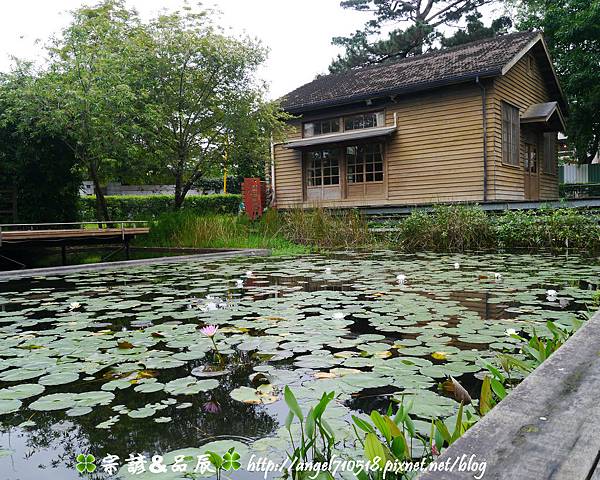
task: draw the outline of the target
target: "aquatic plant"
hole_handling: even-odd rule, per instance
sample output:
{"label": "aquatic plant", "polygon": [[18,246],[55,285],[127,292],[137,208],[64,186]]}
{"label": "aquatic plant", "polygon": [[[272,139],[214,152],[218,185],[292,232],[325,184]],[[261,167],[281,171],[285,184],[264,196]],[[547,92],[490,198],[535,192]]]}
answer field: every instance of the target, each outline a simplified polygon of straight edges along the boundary
{"label": "aquatic plant", "polygon": [[[290,472],[292,479],[314,478],[314,472],[305,470],[301,467],[309,462],[330,462],[335,442],[335,432],[323,417],[327,406],[334,398],[334,392],[324,393],[317,405],[311,407],[305,416],[295,396],[288,385],[284,390],[284,399],[289,409],[288,415],[285,422],[285,427],[289,434],[292,451],[287,453],[291,465]],[[300,431],[300,437],[295,440],[292,430],[292,425],[296,417],[299,421]],[[329,472],[321,472],[326,476],[318,478],[333,478]]]}
{"label": "aquatic plant", "polygon": [[201,333],[207,337],[211,340],[214,352],[220,363],[223,363],[223,357],[219,351],[215,340],[215,336],[219,329],[219,327],[215,325],[207,325],[200,329]]}

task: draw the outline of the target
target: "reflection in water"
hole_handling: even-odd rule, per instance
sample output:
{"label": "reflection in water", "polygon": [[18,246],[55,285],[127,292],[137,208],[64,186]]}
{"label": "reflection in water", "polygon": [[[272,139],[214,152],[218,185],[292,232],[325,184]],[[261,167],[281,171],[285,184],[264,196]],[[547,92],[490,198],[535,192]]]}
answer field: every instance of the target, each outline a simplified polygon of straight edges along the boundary
{"label": "reflection in water", "polygon": [[[10,428],[1,436],[2,448],[12,448],[22,453],[26,462],[25,473],[32,468],[54,469],[73,464],[74,457],[81,452],[92,452],[98,459],[110,454],[126,459],[133,452],[149,455],[187,447],[198,447],[212,440],[223,438],[234,438],[238,440],[253,440],[269,435],[277,428],[280,421],[263,407],[237,402],[230,397],[229,391],[237,386],[249,384],[248,376],[252,371],[252,364],[247,363],[231,370],[217,389],[198,395],[180,396],[181,402],[191,403],[189,407],[182,409],[173,404],[160,412],[160,416],[173,419],[167,424],[157,424],[150,418],[135,419],[124,415],[111,429],[98,429],[97,425],[113,414],[110,406],[96,407],[91,414],[70,419],[64,412],[26,412],[14,414],[9,423],[14,426],[29,420],[35,420],[35,427]],[[123,404],[132,410],[151,403],[157,403],[165,398],[164,392],[136,395],[131,388],[116,391],[113,405]],[[159,381],[165,382],[180,377],[182,372],[178,370],[177,374],[159,376]],[[78,478],[72,468],[68,470],[56,479]],[[5,468],[10,468],[7,459],[1,459],[0,470],[4,475]],[[29,477],[0,475],[0,479],[9,478],[24,479]],[[18,475],[23,475],[23,469],[18,469]]]}

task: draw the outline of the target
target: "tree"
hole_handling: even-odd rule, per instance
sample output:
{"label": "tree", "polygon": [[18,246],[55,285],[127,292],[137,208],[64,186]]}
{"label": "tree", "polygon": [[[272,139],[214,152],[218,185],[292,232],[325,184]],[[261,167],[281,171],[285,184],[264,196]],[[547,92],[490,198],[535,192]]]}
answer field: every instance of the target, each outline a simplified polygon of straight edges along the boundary
{"label": "tree", "polygon": [[482,14],[476,11],[466,16],[467,23],[465,29],[461,29],[456,32],[450,37],[441,37],[441,43],[442,47],[451,47],[487,38],[495,37],[501,35],[506,34],[512,26],[512,20],[507,16],[501,16],[493,20],[490,27],[486,27],[481,20]]}
{"label": "tree", "polygon": [[52,43],[49,48],[50,58],[49,68],[37,81],[40,98],[44,99],[48,115],[46,119],[53,127],[73,152],[77,161],[93,181],[96,194],[98,219],[110,220],[101,186],[102,177],[107,175],[107,170],[119,160],[123,161],[127,157],[132,126],[135,118],[134,98],[131,86],[131,66],[129,62],[133,40],[139,33],[140,24],[135,12],[126,9],[121,0],[107,0],[92,8],[85,7],[74,11],[72,21]]}
{"label": "tree", "polygon": [[36,95],[36,87],[37,77],[29,64],[17,63],[17,67],[9,74],[0,75],[0,166],[0,189],[7,186],[15,190],[17,199],[17,222],[55,222],[76,221],[78,217],[78,205],[80,179],[73,154],[53,129],[49,129],[43,126],[45,116],[44,105]]}
{"label": "tree", "polygon": [[[256,69],[264,61],[266,52],[260,45],[246,38],[235,39],[224,36],[214,28],[205,13],[188,12],[163,15],[151,22],[137,41],[136,89],[137,108],[140,113],[139,132],[141,149],[159,159],[172,176],[175,186],[174,208],[181,208],[187,193],[197,180],[222,167],[225,149],[233,145],[233,153],[250,147],[249,138],[258,131],[265,132],[279,123],[277,109],[267,107],[263,100],[264,85],[255,78]],[[268,147],[264,152],[263,162],[268,158]]]}
{"label": "tree", "polygon": [[[493,3],[497,0],[345,0],[340,3],[343,8],[372,13],[374,17],[365,24],[364,28],[347,37],[333,37],[332,44],[344,47],[345,52],[334,60],[329,68],[331,73],[341,72],[349,69],[383,62],[396,58],[400,58],[423,53],[424,49],[431,46],[435,39],[440,36],[439,28],[443,26],[454,26],[464,17],[483,5]],[[391,23],[396,27],[383,39],[371,40],[371,37],[380,35],[384,26]],[[407,23],[406,27],[400,26]]]}
{"label": "tree", "polygon": [[567,132],[570,144],[574,146],[579,162],[590,163],[599,151],[600,139],[600,2],[596,0],[524,0],[518,4],[519,22],[518,29],[539,29],[543,31],[556,67],[563,89],[569,100],[570,108],[567,125]]}

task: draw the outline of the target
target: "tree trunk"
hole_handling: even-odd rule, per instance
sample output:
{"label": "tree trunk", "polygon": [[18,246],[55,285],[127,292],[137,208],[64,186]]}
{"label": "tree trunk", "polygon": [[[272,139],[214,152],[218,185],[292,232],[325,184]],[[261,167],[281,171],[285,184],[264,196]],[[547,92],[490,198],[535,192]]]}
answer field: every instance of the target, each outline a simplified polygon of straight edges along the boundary
{"label": "tree trunk", "polygon": [[185,198],[185,194],[182,189],[182,183],[181,174],[177,173],[175,181],[175,189],[174,210],[176,211],[180,210],[183,204]]}
{"label": "tree trunk", "polygon": [[98,174],[96,162],[92,161],[89,164],[89,172],[92,179],[94,185],[94,189],[96,196],[96,211],[98,220],[110,221],[110,217],[107,206],[105,197],[101,189]]}

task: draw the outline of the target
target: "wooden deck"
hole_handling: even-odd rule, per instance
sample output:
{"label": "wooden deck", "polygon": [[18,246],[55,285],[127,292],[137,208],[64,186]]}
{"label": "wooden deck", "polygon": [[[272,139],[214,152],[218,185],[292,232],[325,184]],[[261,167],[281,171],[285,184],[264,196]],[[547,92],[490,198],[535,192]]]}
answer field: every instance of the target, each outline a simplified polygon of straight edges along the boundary
{"label": "wooden deck", "polygon": [[67,248],[75,246],[96,245],[120,245],[119,249],[110,254],[106,258],[119,251],[124,250],[128,260],[130,256],[130,241],[137,236],[150,233],[146,222],[136,221],[119,221],[117,222],[104,222],[101,226],[106,228],[99,228],[98,222],[46,223],[42,224],[0,224],[0,259],[12,265],[16,265],[20,268],[26,268],[25,259],[22,252],[42,250],[49,248],[60,248],[63,266],[67,264]]}
{"label": "wooden deck", "polygon": [[150,228],[140,227],[130,227],[128,228],[108,228],[102,229],[98,228],[94,229],[90,228],[82,229],[61,229],[31,230],[0,231],[0,245],[5,243],[28,242],[42,240],[78,240],[96,238],[120,238],[129,237],[142,234],[147,234]]}
{"label": "wooden deck", "polygon": [[[495,480],[600,480],[600,434],[600,408],[597,395],[600,391],[600,311],[564,345],[530,375],[461,438],[445,451],[437,460],[438,464],[447,460],[451,466],[456,458],[473,459],[478,462],[486,462],[484,479]],[[431,471],[418,476],[419,480],[446,480],[473,479],[474,473],[456,469],[452,471]]]}

